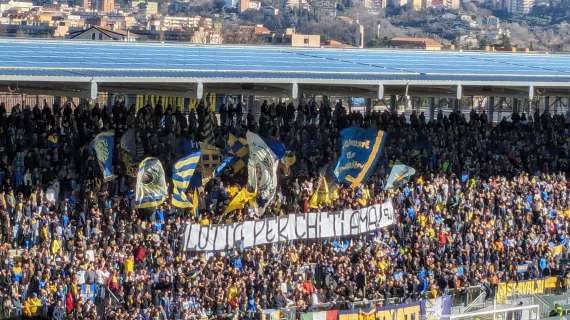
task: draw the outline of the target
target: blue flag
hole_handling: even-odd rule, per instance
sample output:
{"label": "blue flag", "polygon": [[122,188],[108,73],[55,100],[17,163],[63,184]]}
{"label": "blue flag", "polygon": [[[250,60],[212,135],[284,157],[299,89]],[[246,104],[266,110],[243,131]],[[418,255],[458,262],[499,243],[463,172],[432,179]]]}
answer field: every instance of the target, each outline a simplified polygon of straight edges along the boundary
{"label": "blue flag", "polygon": [[230,156],[226,158],[216,167],[216,168],[214,171],[214,175],[215,177],[219,177],[225,169],[226,169],[235,163],[239,158],[236,156]]}
{"label": "blue flag", "polygon": [[95,152],[97,159],[102,171],[104,180],[108,181],[114,178],[113,173],[113,162],[114,140],[114,131],[106,131],[108,132],[103,132],[97,135],[91,143],[91,147]]}
{"label": "blue flag", "polygon": [[266,144],[273,152],[276,156],[278,160],[281,160],[284,156],[286,152],[286,149],[284,145],[280,142],[274,139],[265,137],[267,138],[263,138]]}
{"label": "blue flag", "polygon": [[341,131],[341,153],[334,171],[335,177],[339,183],[348,183],[354,188],[365,182],[374,170],[379,158],[386,139],[387,135],[384,131],[377,131],[373,129],[351,128],[347,128]]}
{"label": "blue flag", "polygon": [[387,190],[399,185],[405,184],[411,176],[415,174],[415,169],[406,165],[402,164],[398,164],[393,166],[389,176],[386,183],[384,190]]}

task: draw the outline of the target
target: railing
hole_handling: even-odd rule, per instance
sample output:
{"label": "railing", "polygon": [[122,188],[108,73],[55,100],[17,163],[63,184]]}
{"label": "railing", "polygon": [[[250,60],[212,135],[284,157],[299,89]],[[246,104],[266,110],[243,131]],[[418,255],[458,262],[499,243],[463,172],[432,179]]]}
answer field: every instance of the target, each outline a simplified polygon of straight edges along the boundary
{"label": "railing", "polygon": [[540,307],[537,305],[529,305],[525,306],[521,306],[517,307],[496,309],[492,310],[480,311],[469,313],[456,314],[450,315],[449,320],[461,319],[492,319],[496,320],[517,319],[521,319],[536,320],[540,319]]}
{"label": "railing", "polygon": [[453,306],[457,307],[459,306],[466,307],[472,304],[483,295],[483,299],[486,299],[487,297],[485,289],[480,285],[478,286],[472,286],[464,288],[459,289],[448,289],[445,291],[445,295],[449,295],[453,297]]}

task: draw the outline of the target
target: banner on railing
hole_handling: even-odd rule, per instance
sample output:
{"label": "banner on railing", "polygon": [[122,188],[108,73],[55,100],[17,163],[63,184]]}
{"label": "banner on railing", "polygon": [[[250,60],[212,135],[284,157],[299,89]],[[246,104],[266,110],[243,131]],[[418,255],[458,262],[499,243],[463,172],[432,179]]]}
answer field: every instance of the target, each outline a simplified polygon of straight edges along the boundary
{"label": "banner on railing", "polygon": [[189,251],[217,251],[243,247],[243,248],[286,241],[310,239],[333,238],[351,236],[371,232],[390,225],[394,223],[394,211],[392,203],[389,201],[384,203],[366,207],[358,210],[347,209],[342,211],[301,214],[292,214],[282,217],[276,217],[225,225],[211,225],[205,226],[197,224],[187,224],[184,232],[184,250]]}
{"label": "banner on railing", "polygon": [[557,277],[550,277],[543,279],[531,280],[515,282],[499,283],[497,288],[496,297],[496,303],[505,303],[507,299],[515,295],[521,296],[539,294],[544,294],[546,289],[553,289],[557,288]]}
{"label": "banner on railing", "polygon": [[302,314],[301,319],[304,320],[315,320],[319,319],[334,320],[373,320],[377,319],[388,320],[413,319],[421,319],[422,315],[424,315],[424,300],[412,303],[390,305],[379,307],[372,307],[360,309],[326,311],[326,317],[322,316],[323,312],[315,312]]}

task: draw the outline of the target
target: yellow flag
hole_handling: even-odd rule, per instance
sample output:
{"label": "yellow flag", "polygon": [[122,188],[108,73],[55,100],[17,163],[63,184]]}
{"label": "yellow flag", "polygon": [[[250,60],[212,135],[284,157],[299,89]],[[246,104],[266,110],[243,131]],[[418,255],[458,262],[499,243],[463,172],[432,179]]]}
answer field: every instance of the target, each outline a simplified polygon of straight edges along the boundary
{"label": "yellow flag", "polygon": [[238,186],[229,186],[227,190],[228,194],[233,198],[240,190]]}
{"label": "yellow flag", "polygon": [[367,205],[370,198],[370,193],[368,188],[367,187],[363,187],[362,190],[362,194],[360,198],[359,197],[358,202],[361,206],[365,206]]}
{"label": "yellow flag", "polygon": [[60,252],[61,248],[59,241],[56,239],[55,238],[52,242],[51,247],[51,251],[52,255],[58,254]]}
{"label": "yellow flag", "polygon": [[419,185],[423,185],[425,181],[424,180],[423,176],[420,176],[417,180],[417,184]]}
{"label": "yellow flag", "polygon": [[199,207],[199,203],[198,192],[196,188],[194,189],[193,198],[193,206],[192,210],[194,215],[197,216]]}
{"label": "yellow flag", "polygon": [[321,176],[319,179],[317,188],[314,192],[309,202],[309,207],[315,209],[325,205],[330,205],[331,203],[329,192],[328,184],[325,177]]}
{"label": "yellow flag", "polygon": [[238,209],[243,209],[247,203],[251,201],[256,198],[256,192],[249,192],[246,187],[242,188],[230,202],[224,212],[225,213],[231,212]]}
{"label": "yellow flag", "polygon": [[296,162],[296,158],[295,154],[290,151],[287,151],[285,155],[281,161],[282,166],[281,167],[284,175],[287,176],[288,176],[290,171],[290,167]]}
{"label": "yellow flag", "polygon": [[131,257],[130,257],[126,259],[124,264],[125,272],[126,274],[130,274],[130,273],[134,272],[134,259]]}

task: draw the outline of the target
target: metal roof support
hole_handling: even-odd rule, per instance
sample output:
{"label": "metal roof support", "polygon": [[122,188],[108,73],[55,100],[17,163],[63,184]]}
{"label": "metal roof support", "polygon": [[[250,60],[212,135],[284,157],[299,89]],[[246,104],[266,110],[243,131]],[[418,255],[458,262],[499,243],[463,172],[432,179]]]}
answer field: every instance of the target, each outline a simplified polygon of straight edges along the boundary
{"label": "metal roof support", "polygon": [[429,119],[430,121],[434,121],[435,119],[435,97],[430,97],[429,100]]}
{"label": "metal roof support", "polygon": [[292,83],[291,95],[292,99],[296,100],[297,98],[298,100],[299,92],[298,84],[295,82]]}
{"label": "metal roof support", "polygon": [[463,96],[463,94],[462,85],[457,85],[456,94],[456,98],[457,100],[461,100]]}
{"label": "metal roof support", "polygon": [[203,98],[204,91],[204,87],[203,82],[198,82],[196,85],[196,99],[199,100]]}
{"label": "metal roof support", "polygon": [[529,86],[528,97],[530,101],[531,99],[531,102],[534,98],[535,91],[534,90],[534,86],[530,85],[532,86]]}
{"label": "metal roof support", "polygon": [[97,99],[98,95],[98,86],[97,82],[93,81],[90,82],[89,93],[89,98],[90,100],[94,100]]}
{"label": "metal roof support", "polygon": [[378,97],[377,95],[378,100],[383,100],[384,98],[384,85],[380,83],[378,86]]}

